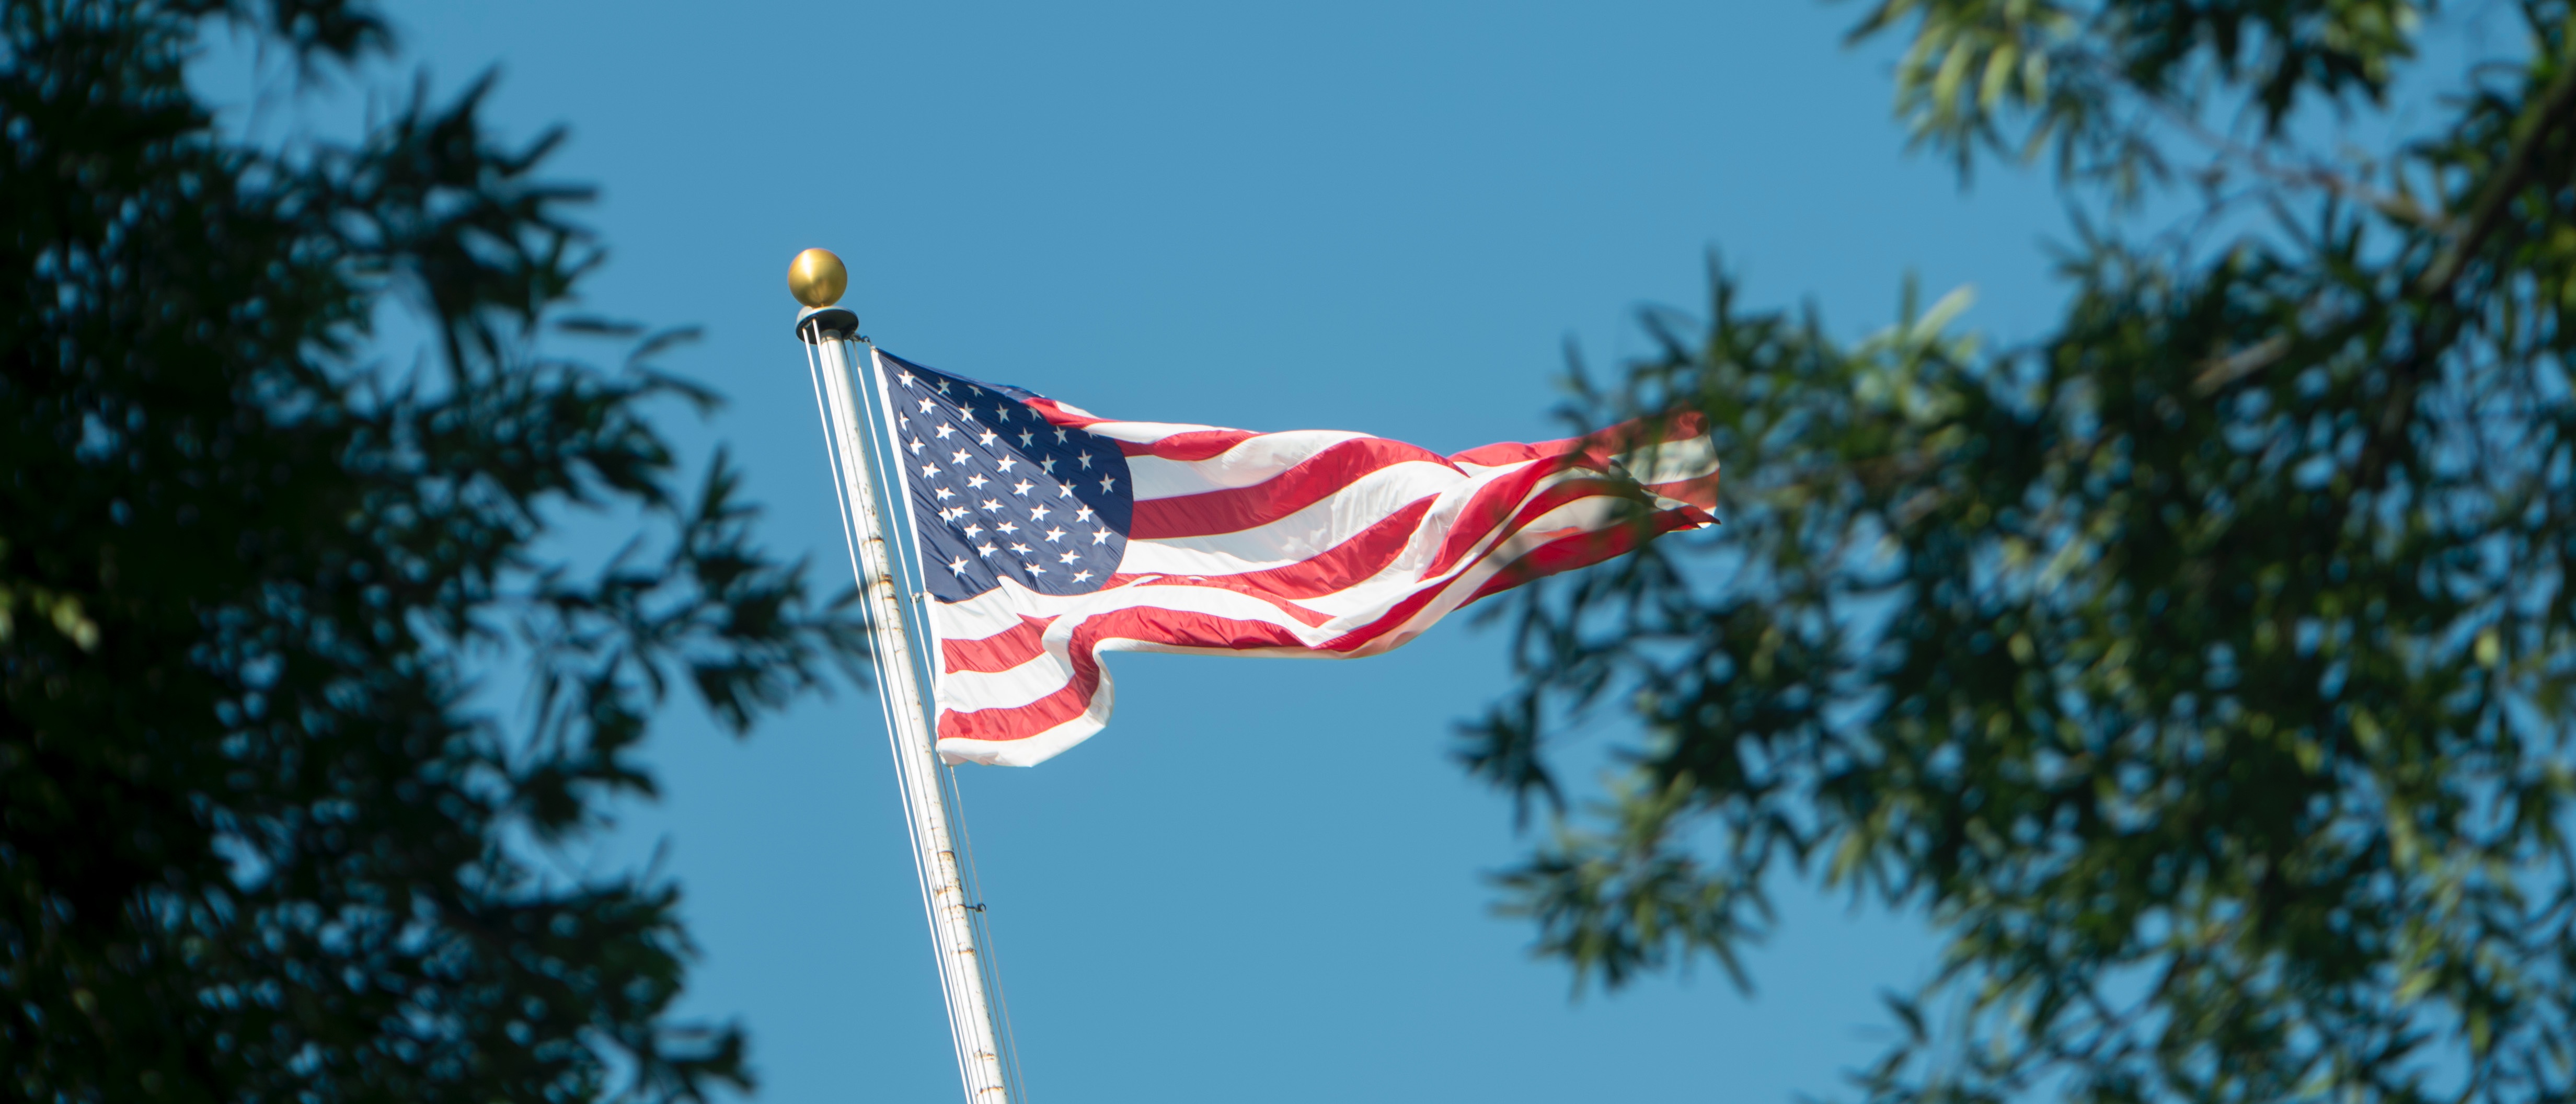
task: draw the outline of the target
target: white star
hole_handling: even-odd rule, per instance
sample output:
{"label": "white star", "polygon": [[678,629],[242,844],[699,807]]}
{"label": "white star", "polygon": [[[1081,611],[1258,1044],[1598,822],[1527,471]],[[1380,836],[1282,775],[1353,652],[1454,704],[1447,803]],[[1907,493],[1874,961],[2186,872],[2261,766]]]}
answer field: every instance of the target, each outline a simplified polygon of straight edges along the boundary
{"label": "white star", "polygon": [[924,444],[916,439],[909,441],[908,447],[911,452],[917,455],[925,448]]}
{"label": "white star", "polygon": [[943,508],[939,513],[941,520],[952,522],[965,515],[966,511],[961,507]]}
{"label": "white star", "polygon": [[1014,523],[1006,520],[997,523],[996,528],[999,531],[1005,533],[1015,533],[1019,527]]}
{"label": "white star", "polygon": [[919,412],[928,413],[934,409],[935,405],[934,400],[926,398],[919,401]]}
{"label": "white star", "polygon": [[942,422],[934,431],[934,439],[943,439],[947,436],[955,432],[952,426]]}
{"label": "white star", "polygon": [[1065,534],[1065,530],[1058,528],[1050,528],[1044,535],[1044,539],[1051,543],[1060,541]]}
{"label": "white star", "polygon": [[1033,434],[1028,431],[1023,431],[1017,435],[1018,443],[1024,448],[1031,446],[1033,442]]}
{"label": "white star", "polygon": [[976,416],[975,409],[971,406],[962,406],[960,409],[960,415],[965,420],[972,421],[976,420]]}
{"label": "white star", "polygon": [[945,501],[954,496],[948,488],[942,487],[934,487],[933,491],[936,498],[941,501]]}
{"label": "white star", "polygon": [[1011,415],[1011,407],[1001,405],[997,405],[995,409],[995,415],[997,420],[1008,422]]}
{"label": "white star", "polygon": [[1087,471],[1091,466],[1092,456],[1090,453],[1086,452],[1079,455],[1079,467]]}
{"label": "white star", "polygon": [[1090,520],[1095,511],[1086,505],[1080,508],[1077,512],[1076,517],[1077,522]]}
{"label": "white star", "polygon": [[1010,471],[1018,462],[1017,458],[1006,455],[996,464],[999,471],[1006,472]]}
{"label": "white star", "polygon": [[969,455],[968,451],[961,449],[953,451],[951,458],[953,463],[963,463]]}
{"label": "white star", "polygon": [[1014,542],[1008,546],[1014,553],[1025,556],[1033,550],[1029,546]]}
{"label": "white star", "polygon": [[1059,498],[1068,498],[1073,497],[1073,492],[1069,485],[1059,485],[1057,489]]}
{"label": "white star", "polygon": [[1092,572],[1086,569],[1077,573],[1072,580],[1077,583],[1085,581],[1092,577]]}
{"label": "white star", "polygon": [[988,429],[981,434],[978,439],[978,443],[982,445],[989,446],[995,442],[998,436],[996,432]]}
{"label": "white star", "polygon": [[921,475],[925,478],[938,472],[939,470],[935,465],[927,464],[921,465]]}
{"label": "white star", "polygon": [[976,547],[979,555],[988,558],[996,552],[997,548],[991,542],[987,542]]}
{"label": "white star", "polygon": [[898,420],[900,429],[909,429],[909,416],[899,414]]}
{"label": "white star", "polygon": [[1034,485],[1026,480],[1022,480],[1013,486],[1015,494],[1025,496],[1027,492]]}
{"label": "white star", "polygon": [[1065,443],[1067,440],[1067,431],[1061,427],[1054,430],[1054,439],[1056,443]]}
{"label": "white star", "polygon": [[1053,471],[1053,467],[1057,460],[1053,458],[1045,458],[1041,460],[1042,470],[1051,475]]}
{"label": "white star", "polygon": [[916,385],[916,377],[906,369],[899,376],[899,381],[904,387],[911,388]]}
{"label": "white star", "polygon": [[967,486],[971,489],[979,489],[990,481],[985,477],[979,474],[971,474],[967,481]]}
{"label": "white star", "polygon": [[964,527],[962,531],[963,535],[969,538],[973,538],[979,536],[983,530],[982,525],[971,523]]}
{"label": "white star", "polygon": [[998,511],[1000,507],[998,500],[992,499],[986,499],[981,504],[981,508],[988,512]]}
{"label": "white star", "polygon": [[1047,507],[1042,504],[1032,508],[1031,513],[1031,517],[1033,521],[1042,520],[1050,511]]}
{"label": "white star", "polygon": [[1115,477],[1109,476],[1104,476],[1101,481],[1102,490],[1105,492],[1112,490],[1115,482]]}
{"label": "white star", "polygon": [[1065,564],[1071,564],[1077,559],[1079,554],[1073,551],[1066,551],[1059,556],[1059,562]]}
{"label": "white star", "polygon": [[1038,575],[1042,575],[1046,573],[1046,569],[1042,566],[1034,563],[1023,564],[1031,574]]}
{"label": "white star", "polygon": [[984,393],[981,387],[969,384],[969,389],[971,394],[976,397],[981,397]]}
{"label": "white star", "polygon": [[947,567],[956,575],[962,576],[968,561],[963,557],[956,557]]}
{"label": "white star", "polygon": [[949,394],[951,387],[950,381],[946,379],[941,379],[937,385],[937,390],[942,394]]}
{"label": "white star", "polygon": [[1095,546],[1105,543],[1109,538],[1111,532],[1105,529],[1097,530],[1092,534]]}

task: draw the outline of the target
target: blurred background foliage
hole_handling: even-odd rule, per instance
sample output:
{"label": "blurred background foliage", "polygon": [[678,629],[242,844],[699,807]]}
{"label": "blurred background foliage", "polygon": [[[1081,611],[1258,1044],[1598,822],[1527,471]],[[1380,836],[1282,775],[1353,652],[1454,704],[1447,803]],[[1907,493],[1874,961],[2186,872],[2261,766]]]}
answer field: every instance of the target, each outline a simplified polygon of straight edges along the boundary
{"label": "blurred background foliage", "polygon": [[[1522,688],[1466,730],[1467,767],[1549,813],[1544,843],[1502,882],[1579,984],[1617,985],[1707,955],[1738,976],[1741,949],[1766,933],[1775,879],[1800,876],[1929,920],[1946,946],[1937,974],[1888,1000],[1900,1035],[1855,1082],[1868,1100],[2536,1101],[2576,1097],[2576,851],[2569,846],[2571,688],[2576,690],[2576,418],[2566,325],[2576,294],[2576,44],[2563,0],[2492,4],[2520,33],[2462,75],[2427,126],[2400,127],[2389,99],[2428,23],[2459,8],[2397,0],[1884,0],[1853,33],[1905,39],[1893,106],[1921,147],[1957,165],[2037,161],[2089,227],[2062,257],[2070,301],[2052,331],[2026,347],[1991,349],[1951,328],[1965,295],[1907,304],[1897,325],[1863,342],[1836,341],[1814,314],[1750,310],[1721,268],[1704,315],[1648,314],[1658,351],[1600,379],[1576,369],[1578,426],[1689,409],[1709,417],[1729,479],[1721,528],[1528,591],[1511,604]],[[1629,732],[1602,797],[1571,801],[1558,773],[1568,737],[1601,725]],[[2378,148],[2328,141],[2377,126]]]}
{"label": "blurred background foliage", "polygon": [[[650,411],[716,399],[654,365],[685,333],[651,333],[566,313],[599,248],[568,213],[590,194],[544,176],[555,135],[518,147],[495,140],[478,115],[486,85],[389,103],[357,141],[246,144],[218,129],[182,71],[209,30],[246,34],[293,65],[300,95],[348,82],[392,56],[385,22],[353,0],[11,0],[0,8],[0,264],[11,272],[0,314],[0,954],[0,1095],[30,1101],[689,1100],[747,1080],[737,1031],[669,1019],[689,954],[672,884],[649,871],[585,872],[547,857],[594,829],[614,796],[653,792],[634,750],[676,683],[735,731],[864,659],[852,608],[810,595],[799,570],[756,548],[725,460],[685,477]],[[582,514],[636,520],[635,541],[602,562],[567,562],[547,538]],[[516,713],[478,707],[479,678],[505,657],[526,688]],[[380,345],[388,324],[429,335],[421,360],[389,366]],[[551,351],[602,339],[632,351],[604,368]]]}

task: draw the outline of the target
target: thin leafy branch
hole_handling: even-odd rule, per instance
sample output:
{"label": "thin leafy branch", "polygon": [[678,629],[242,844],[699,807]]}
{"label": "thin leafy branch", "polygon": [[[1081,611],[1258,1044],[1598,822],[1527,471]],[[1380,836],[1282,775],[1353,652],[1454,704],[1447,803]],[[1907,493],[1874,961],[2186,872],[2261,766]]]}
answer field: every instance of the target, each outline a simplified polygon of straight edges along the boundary
{"label": "thin leafy branch", "polygon": [[[720,452],[692,483],[655,418],[717,398],[664,366],[688,331],[647,332],[571,313],[571,298],[602,253],[571,214],[591,193],[547,175],[561,133],[504,145],[487,128],[488,77],[443,100],[421,85],[357,143],[267,148],[224,135],[184,83],[193,45],[208,23],[232,24],[291,57],[308,92],[384,59],[392,40],[372,8],[339,0],[169,5],[35,0],[0,5],[1,262],[15,272],[0,313],[0,755],[0,1084],[30,1100],[696,1100],[751,1084],[739,1029],[674,1018],[692,949],[661,873],[550,870],[546,853],[599,826],[609,802],[655,788],[636,752],[656,717],[684,692],[735,734],[799,696],[857,676],[864,649],[852,600],[812,594],[802,569],[761,549],[736,468]],[[583,516],[636,524],[629,550],[593,566],[565,562],[547,539]],[[432,336],[427,356],[403,374],[378,361],[378,306],[407,305]],[[523,711],[485,707],[481,680],[503,656],[527,674]],[[632,343],[622,368],[604,369],[560,350],[598,337]]]}
{"label": "thin leafy branch", "polygon": [[[2576,134],[2569,133],[2571,14],[2563,2],[2520,3],[2528,50],[2482,61],[2446,119],[2373,162],[2427,190],[2363,195],[2292,170],[2253,173],[2265,225],[2209,216],[2145,249],[2088,226],[2062,266],[2070,302],[2047,335],[2025,347],[1991,348],[1955,330],[1960,300],[1902,307],[1897,325],[1861,342],[1834,339],[1816,318],[1754,311],[1722,270],[1694,331],[1652,313],[1657,352],[1577,391],[1574,424],[1691,412],[1707,419],[1729,475],[1722,528],[1515,597],[1517,690],[1463,733],[1470,771],[1551,812],[1542,843],[1502,879],[1508,908],[1537,922],[1539,951],[1610,987],[1705,956],[1738,972],[1783,872],[1926,919],[1945,944],[1936,973],[1888,1005],[1903,1034],[1853,1084],[1869,1100],[2537,1101],[2576,1094],[2576,848],[2571,848],[2576,436],[2566,311],[2576,300]],[[2373,111],[2407,65],[2430,6],[2397,3],[1908,3],[1878,6],[1860,32],[1913,35],[1897,74],[1897,112],[1958,163],[2055,144],[2076,198],[2166,163],[2207,114],[2251,105],[2256,140],[2221,157],[2298,166],[2300,104]],[[1614,711],[1636,727],[1605,796],[1584,802],[1552,768],[1554,743]]]}

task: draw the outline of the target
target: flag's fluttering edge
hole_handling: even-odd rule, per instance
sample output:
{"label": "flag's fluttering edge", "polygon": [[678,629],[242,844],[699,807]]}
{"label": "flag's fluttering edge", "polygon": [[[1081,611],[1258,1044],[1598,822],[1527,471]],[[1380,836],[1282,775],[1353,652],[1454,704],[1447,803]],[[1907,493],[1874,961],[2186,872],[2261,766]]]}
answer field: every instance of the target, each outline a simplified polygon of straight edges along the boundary
{"label": "flag's fluttering edge", "polygon": [[889,397],[936,642],[937,751],[951,761],[1033,766],[1100,730],[1113,701],[1102,652],[1136,650],[1348,658],[1399,647],[1455,608],[1533,578],[1602,561],[1657,533],[1712,524],[1720,465],[1699,421],[1625,425],[1578,439],[1489,445],[1448,456],[1362,433],[1326,431],[1255,432],[1200,425],[1113,421],[1014,387],[974,381],[877,353]]}

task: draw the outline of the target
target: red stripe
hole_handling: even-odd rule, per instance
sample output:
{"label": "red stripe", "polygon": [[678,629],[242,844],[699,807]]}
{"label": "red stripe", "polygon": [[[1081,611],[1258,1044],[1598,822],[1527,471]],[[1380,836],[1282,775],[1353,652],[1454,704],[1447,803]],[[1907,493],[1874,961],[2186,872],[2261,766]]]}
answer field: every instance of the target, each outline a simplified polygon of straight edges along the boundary
{"label": "red stripe", "polygon": [[1452,455],[1451,459],[1458,463],[1490,467],[1558,457],[1574,457],[1565,465],[1607,470],[1609,458],[1654,443],[1693,438],[1707,433],[1706,417],[1697,411],[1682,411],[1656,423],[1642,418],[1620,423],[1581,437],[1531,443],[1504,442],[1482,446]]}
{"label": "red stripe", "polygon": [[[1467,601],[1473,601],[1544,576],[1596,564],[1635,549],[1641,544],[1639,526],[1620,525],[1610,529],[1576,533],[1541,545],[1488,578]],[[1687,516],[1687,511],[1671,510],[1658,512],[1645,534],[1649,537],[1699,524]]]}
{"label": "red stripe", "polygon": [[1023,706],[961,712],[945,709],[938,718],[939,738],[1003,741],[1027,738],[1073,719],[1086,709],[1100,682],[1099,642],[1110,638],[1135,639],[1163,645],[1241,650],[1276,647],[1302,647],[1302,642],[1284,627],[1266,623],[1149,607],[1118,609],[1086,619],[1073,631],[1070,650],[1074,665],[1073,678],[1055,693]]}
{"label": "red stripe", "polygon": [[1179,576],[1147,573],[1130,576],[1113,576],[1112,583],[1120,579],[1137,580],[1131,585],[1175,587],[1212,587],[1235,590],[1239,593],[1272,606],[1293,620],[1310,627],[1317,627],[1332,619],[1332,615],[1313,610],[1277,595],[1249,589],[1229,587],[1222,582],[1230,576]]}
{"label": "red stripe", "polygon": [[1496,467],[1565,455],[1582,441],[1578,438],[1533,443],[1505,442],[1486,445],[1451,455],[1449,459],[1458,464],[1470,464],[1487,467]]}
{"label": "red stripe", "polygon": [[[1125,456],[1152,456],[1181,461],[1204,460],[1221,454],[1236,443],[1260,434],[1253,431],[1225,429],[1181,431],[1150,442],[1137,442],[1112,438]],[[1025,401],[1050,424],[1070,428],[1085,428],[1112,421],[1069,410],[1054,400],[1036,397]]]}
{"label": "red stripe", "polygon": [[[1441,550],[1424,572],[1426,577],[1446,574],[1458,560],[1474,549],[1511,516],[1522,513],[1535,485],[1558,474],[1560,470],[1548,465],[1534,465],[1488,483],[1460,512]],[[1560,485],[1571,490],[1555,492],[1545,500],[1550,508],[1583,496],[1606,484],[1604,479],[1572,479]],[[1625,483],[1606,483],[1615,490],[1625,490]]]}
{"label": "red stripe", "polygon": [[1706,476],[1687,480],[1645,485],[1644,490],[1662,497],[1688,503],[1703,510],[1712,511],[1717,507],[1720,482],[1717,472]]}
{"label": "red stripe", "polygon": [[[1439,555],[1425,570],[1426,577],[1446,574],[1454,563],[1490,534],[1506,512],[1519,515],[1522,521],[1509,527],[1510,532],[1539,514],[1589,494],[1609,494],[1635,499],[1640,489],[1630,482],[1604,473],[1596,477],[1569,479],[1553,486],[1533,504],[1527,501],[1532,485],[1570,469],[1562,466],[1538,464],[1513,472],[1487,485],[1461,510]],[[1685,493],[1666,495],[1704,509],[1715,507],[1714,478],[1710,476],[1704,496],[1693,481],[1662,485]],[[1715,518],[1699,515],[1694,522],[1713,522]]]}
{"label": "red stripe", "polygon": [[1129,457],[1150,456],[1168,460],[1189,462],[1209,459],[1222,454],[1238,443],[1261,434],[1250,431],[1226,429],[1181,432],[1147,443],[1119,441],[1122,454]]}
{"label": "red stripe", "polygon": [[1377,438],[1357,438],[1339,442],[1318,451],[1273,478],[1251,486],[1137,501],[1129,537],[1133,540],[1171,539],[1238,532],[1276,521],[1344,489],[1367,474],[1404,462],[1427,462],[1455,468],[1442,457],[1415,446]]}
{"label": "red stripe", "polygon": [[[1613,497],[1651,506],[1652,502],[1633,482],[1614,478],[1571,479],[1554,485],[1522,508],[1507,528],[1507,532],[1515,532],[1560,506],[1585,497]],[[1712,523],[1716,520],[1695,505],[1685,505],[1677,508],[1653,510],[1657,519],[1674,518],[1673,529]],[[1613,521],[1614,526],[1629,527],[1625,521]]]}
{"label": "red stripe", "polygon": [[1083,713],[1096,687],[1096,680],[1088,687],[1072,681],[1048,695],[1024,706],[969,711],[943,710],[938,719],[938,739],[960,739],[999,742],[1023,739],[1061,724]]}
{"label": "red stripe", "polygon": [[[1568,503],[1602,495],[1637,500],[1647,488],[1606,474],[1609,457],[1650,441],[1699,432],[1699,418],[1686,414],[1653,431],[1636,422],[1582,438],[1528,445],[1493,445],[1457,455],[1460,462],[1487,465],[1553,458],[1482,487],[1454,521],[1425,583],[1374,621],[1310,650],[1352,652],[1407,623],[1456,584],[1459,560],[1491,556],[1525,527]],[[1073,673],[1067,684],[1036,702],[1017,707],[941,712],[941,737],[997,742],[1027,738],[1073,720],[1086,710],[1103,677],[1098,648],[1108,639],[1129,639],[1169,646],[1238,650],[1306,647],[1290,629],[1276,624],[1150,607],[1104,612],[1077,625],[1070,644]],[[1396,462],[1441,459],[1413,446],[1367,437],[1336,443],[1257,486],[1139,502],[1131,539],[1162,539],[1236,532],[1286,517]],[[1166,577],[1143,585],[1224,587],[1265,601],[1311,626],[1326,619],[1285,599],[1332,593],[1383,571],[1405,548],[1435,499],[1418,500],[1315,558],[1238,575]],[[1479,585],[1469,602],[1545,575],[1597,563],[1633,549],[1645,537],[1710,521],[1718,481],[1712,476],[1654,486],[1651,491],[1695,506],[1657,511],[1648,524],[1568,532],[1524,553]],[[1024,617],[1022,625],[979,641],[942,642],[949,670],[1006,670],[1037,656],[1048,621]],[[1130,452],[1187,461],[1213,457],[1255,434],[1222,430],[1181,433]],[[1067,414],[1049,402],[1044,411],[1056,424],[1087,425],[1099,420]],[[1602,474],[1537,485],[1581,467]]]}
{"label": "red stripe", "polygon": [[1437,496],[1424,496],[1322,554],[1301,561],[1269,569],[1211,578],[1211,583],[1238,589],[1302,598],[1335,593],[1378,574],[1403,553],[1424,516],[1437,500]]}
{"label": "red stripe", "polygon": [[974,640],[941,640],[940,644],[944,673],[974,672],[989,673],[1010,670],[1041,654],[1044,629],[1056,618],[1036,618],[1023,615],[1018,625],[988,637]]}
{"label": "red stripe", "polygon": [[[1533,521],[1566,504],[1583,498],[1606,496],[1636,499],[1635,485],[1611,479],[1575,479],[1556,484],[1515,510],[1509,522],[1496,530],[1475,533],[1467,543],[1472,547],[1479,538],[1493,538],[1461,571],[1486,558]],[[1405,623],[1457,580],[1453,576],[1410,595],[1373,622],[1320,645],[1318,649],[1348,653],[1366,645]],[[1658,532],[1697,524],[1706,515],[1687,509],[1658,511],[1655,523]],[[1524,582],[1562,567],[1516,576],[1512,582],[1496,586],[1490,582],[1467,600],[1472,601],[1487,593]],[[1448,575],[1448,568],[1426,571],[1426,579]],[[1611,531],[1633,530],[1634,526],[1620,525]],[[1523,561],[1538,554],[1524,554]]]}
{"label": "red stripe", "polygon": [[[1337,592],[1380,573],[1401,554],[1438,496],[1425,496],[1321,554],[1278,567],[1231,574],[1173,577],[1194,584],[1232,589],[1259,597],[1309,598]],[[1110,587],[1148,577],[1145,573],[1113,576],[1109,581]],[[1320,617],[1298,607],[1296,613]]]}
{"label": "red stripe", "polygon": [[[1070,644],[1074,676],[1060,689],[1027,705],[962,712],[945,709],[939,719],[939,737],[998,742],[1027,738],[1076,718],[1086,709],[1100,682],[1099,642],[1115,637],[1167,645],[1229,649],[1300,648],[1315,651],[1352,652],[1405,623],[1458,580],[1451,578],[1418,589],[1371,624],[1311,649],[1282,625],[1151,607],[1130,607],[1087,619],[1075,629]],[[1596,563],[1634,548],[1641,533],[1637,526],[1621,525],[1607,530],[1581,531],[1541,544],[1483,583],[1468,602],[1548,574]],[[1576,480],[1554,486],[1515,512],[1503,538],[1564,503],[1595,495],[1620,484],[1607,480]],[[1659,511],[1648,529],[1656,534],[1696,524],[1696,509]],[[1487,556],[1503,542],[1497,539],[1486,551]],[[1224,576],[1197,585],[1219,585]],[[1176,579],[1167,585],[1191,585]]]}
{"label": "red stripe", "polygon": [[1063,406],[1054,400],[1042,397],[1033,397],[1024,401],[1026,405],[1034,409],[1051,424],[1071,428],[1083,427],[1107,420],[1066,410]]}
{"label": "red stripe", "polygon": [[[1481,493],[1459,517],[1437,562],[1421,574],[1426,579],[1448,575],[1455,561],[1482,544],[1486,550],[1476,556],[1480,560],[1533,521],[1566,504],[1589,497],[1610,496],[1639,500],[1634,483],[1606,477],[1563,480],[1528,500],[1489,499]],[[1448,586],[1447,579],[1403,600],[1378,620],[1319,646],[1316,650],[1348,652],[1359,648],[1407,620]],[[1271,603],[1310,628],[1330,619],[1256,588],[1232,586],[1229,581],[1267,572],[1233,576],[1187,576],[1147,585],[1198,585],[1227,587]],[[1543,466],[1496,481],[1499,487],[1522,486],[1553,474]],[[1695,511],[1666,511],[1662,514],[1683,519],[1664,528],[1677,528],[1707,520]],[[1336,548],[1336,552],[1359,541],[1357,537]],[[1497,520],[1496,515],[1509,512],[1508,520]]]}

